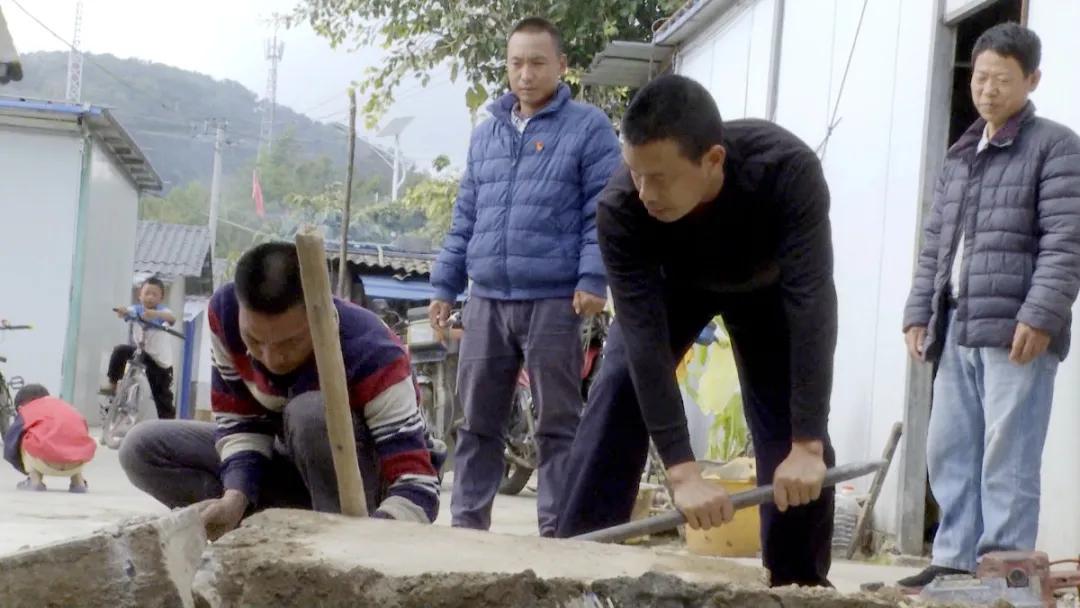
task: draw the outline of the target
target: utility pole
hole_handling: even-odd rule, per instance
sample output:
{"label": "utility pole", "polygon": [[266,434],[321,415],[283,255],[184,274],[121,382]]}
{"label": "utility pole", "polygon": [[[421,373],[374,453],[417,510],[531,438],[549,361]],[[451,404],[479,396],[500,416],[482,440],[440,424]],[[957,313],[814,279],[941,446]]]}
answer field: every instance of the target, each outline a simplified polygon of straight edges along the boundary
{"label": "utility pole", "polygon": [[278,65],[283,57],[284,43],[278,41],[278,30],[281,23],[285,20],[282,16],[275,13],[270,20],[273,28],[272,38],[265,43],[265,56],[269,63],[269,67],[265,98],[265,105],[260,132],[261,150],[265,149],[268,153],[272,147],[276,108],[276,97],[278,70]]}
{"label": "utility pole", "polygon": [[351,85],[348,89],[349,107],[348,164],[344,205],[338,272],[338,296],[343,299],[351,299],[351,282],[345,280],[349,273],[347,256],[353,179],[355,162],[356,116],[357,111],[355,90]]}
{"label": "utility pole", "polygon": [[395,146],[394,151],[394,158],[392,166],[392,201],[395,202],[398,200],[400,188],[403,184],[405,179],[405,172],[401,162],[400,136],[402,132],[414,119],[410,116],[394,118],[378,133],[378,137],[394,137]]}
{"label": "utility pole", "polygon": [[394,136],[395,145],[394,148],[394,161],[392,179],[392,201],[397,202],[399,198],[399,190],[402,181],[401,177],[400,138],[400,133]]}
{"label": "utility pole", "polygon": [[207,127],[212,123],[215,128],[213,167],[210,197],[209,222],[211,263],[214,290],[218,287],[219,277],[218,270],[215,266],[217,258],[216,253],[216,247],[218,219],[220,204],[220,198],[222,163],[222,157],[226,141],[227,120],[219,119],[207,122]]}
{"label": "utility pole", "polygon": [[68,61],[67,80],[65,100],[76,104],[81,102],[81,86],[83,67],[83,55],[79,49],[83,8],[83,0],[77,0],[75,8],[75,17],[74,32],[69,53]]}

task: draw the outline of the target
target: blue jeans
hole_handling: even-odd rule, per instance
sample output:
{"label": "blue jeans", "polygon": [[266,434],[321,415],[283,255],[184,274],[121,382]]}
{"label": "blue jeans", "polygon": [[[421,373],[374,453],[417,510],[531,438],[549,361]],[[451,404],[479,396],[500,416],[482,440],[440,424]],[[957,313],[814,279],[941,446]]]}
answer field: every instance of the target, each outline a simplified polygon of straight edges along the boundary
{"label": "blue jeans", "polygon": [[980,557],[993,551],[1034,550],[1037,535],[1040,506],[1040,475],[1042,454],[1049,423],[1055,376],[1059,359],[1048,351],[1027,365],[1019,366],[1010,361],[1008,348],[969,348],[958,345],[951,319],[934,386],[934,398],[928,437],[928,466],[931,489],[941,509],[941,520],[933,548],[933,565],[974,571]]}

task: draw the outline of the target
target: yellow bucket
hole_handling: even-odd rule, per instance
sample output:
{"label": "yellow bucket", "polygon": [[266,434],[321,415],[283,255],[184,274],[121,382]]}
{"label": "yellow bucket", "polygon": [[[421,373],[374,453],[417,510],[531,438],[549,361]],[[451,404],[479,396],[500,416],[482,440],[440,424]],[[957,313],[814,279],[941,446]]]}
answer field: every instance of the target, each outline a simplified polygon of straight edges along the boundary
{"label": "yellow bucket", "polygon": [[[760,516],[758,508],[747,508],[735,512],[734,520],[730,523],[707,531],[692,529],[686,526],[686,540],[688,549],[693,553],[700,555],[731,557],[757,557],[761,552],[760,529]],[[757,486],[755,480],[724,480],[706,475],[707,481],[721,485],[730,494],[751,490]]]}

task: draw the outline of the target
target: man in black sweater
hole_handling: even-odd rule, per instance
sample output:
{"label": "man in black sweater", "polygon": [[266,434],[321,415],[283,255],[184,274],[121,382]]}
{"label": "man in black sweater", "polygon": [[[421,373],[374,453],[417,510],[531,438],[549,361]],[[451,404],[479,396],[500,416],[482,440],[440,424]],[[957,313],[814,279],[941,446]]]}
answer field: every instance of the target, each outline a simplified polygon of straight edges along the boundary
{"label": "man in black sweater", "polygon": [[571,536],[628,521],[651,438],[655,442],[672,483],[675,503],[693,528],[709,529],[732,520],[731,498],[719,487],[704,481],[694,457],[675,373],[677,364],[702,329],[719,313],[732,342],[757,463],[758,483],[775,485],[775,504],[761,508],[764,561],[773,585],[827,585],[833,517],[833,492],[822,488],[824,471],[835,462],[827,427],[837,326],[837,307],[829,217],[829,194],[819,160],[808,146],[783,128],[760,120],[738,120],[723,124],[714,100],[702,85],[681,76],[663,76],[642,89],[628,108],[622,130],[625,167],[615,174],[601,198],[598,214],[599,238],[616,312],[599,378],[591,393],[571,454],[571,494],[559,522],[559,536]]}

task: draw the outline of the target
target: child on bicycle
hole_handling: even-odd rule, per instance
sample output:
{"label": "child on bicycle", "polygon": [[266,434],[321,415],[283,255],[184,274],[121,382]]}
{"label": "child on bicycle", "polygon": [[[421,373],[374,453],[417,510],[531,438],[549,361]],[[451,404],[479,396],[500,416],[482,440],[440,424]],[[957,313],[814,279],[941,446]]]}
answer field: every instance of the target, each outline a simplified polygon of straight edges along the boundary
{"label": "child on bicycle", "polygon": [[[172,389],[173,373],[173,359],[171,345],[164,331],[147,331],[142,324],[136,323],[132,327],[132,338],[136,344],[145,340],[143,348],[143,361],[146,365],[146,374],[154,399],[159,419],[175,419],[174,397]],[[162,305],[165,295],[165,285],[158,277],[150,277],[141,286],[139,294],[139,304],[114,308],[119,318],[131,321],[139,318],[154,325],[164,328],[176,323],[176,318],[172,311]],[[135,347],[129,343],[115,346],[111,357],[108,370],[108,385],[101,390],[102,394],[109,396],[114,395],[118,384],[124,373],[127,363],[134,355]]]}
{"label": "child on bicycle", "polygon": [[14,399],[17,414],[4,439],[4,458],[28,478],[16,484],[19,490],[46,491],[44,476],[70,478],[69,491],[73,493],[85,493],[89,489],[82,472],[84,467],[94,456],[97,443],[90,437],[87,421],[75,408],[60,399],[49,396],[47,389],[40,384],[30,384],[19,390]]}

